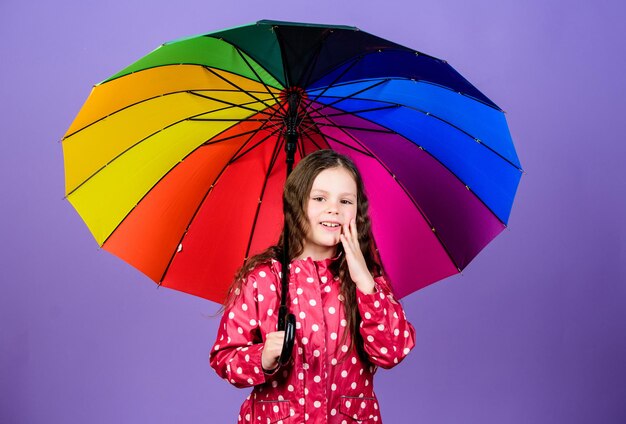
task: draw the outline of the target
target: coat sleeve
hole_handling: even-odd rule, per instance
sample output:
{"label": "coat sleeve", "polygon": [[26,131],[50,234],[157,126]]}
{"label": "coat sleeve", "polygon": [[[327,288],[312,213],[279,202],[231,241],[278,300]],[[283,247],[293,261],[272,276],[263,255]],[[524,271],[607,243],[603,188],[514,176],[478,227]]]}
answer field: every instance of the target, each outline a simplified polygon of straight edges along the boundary
{"label": "coat sleeve", "polygon": [[365,350],[373,364],[385,368],[391,368],[402,361],[415,346],[415,331],[412,325],[407,321],[405,313],[400,303],[395,299],[388,283],[383,277],[375,277],[376,291],[371,294],[365,294],[357,288],[357,299],[359,311],[361,316],[360,331],[363,341]]}
{"label": "coat sleeve", "polygon": [[235,300],[224,312],[218,330],[215,343],[210,352],[209,359],[211,367],[216,371],[219,376],[239,388],[249,387],[264,383],[272,377],[263,371],[261,356],[264,345],[261,334],[257,305],[256,275],[253,271],[235,292]]}

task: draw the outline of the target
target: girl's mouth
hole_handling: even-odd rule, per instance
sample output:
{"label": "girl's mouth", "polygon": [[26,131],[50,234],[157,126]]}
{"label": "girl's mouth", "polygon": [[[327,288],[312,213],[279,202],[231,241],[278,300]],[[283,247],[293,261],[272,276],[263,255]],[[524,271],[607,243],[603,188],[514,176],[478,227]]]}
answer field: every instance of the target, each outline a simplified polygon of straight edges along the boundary
{"label": "girl's mouth", "polygon": [[341,224],[334,222],[321,222],[320,224],[329,230],[333,231],[341,228]]}

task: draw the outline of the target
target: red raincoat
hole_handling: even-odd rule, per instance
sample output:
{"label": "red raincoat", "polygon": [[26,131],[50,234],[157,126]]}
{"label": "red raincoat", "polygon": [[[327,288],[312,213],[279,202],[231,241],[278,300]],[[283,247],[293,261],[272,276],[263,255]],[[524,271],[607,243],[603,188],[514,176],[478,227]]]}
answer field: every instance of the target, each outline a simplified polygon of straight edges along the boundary
{"label": "red raincoat", "polygon": [[330,423],[334,424],[361,423],[381,423],[380,409],[373,388],[373,377],[378,367],[390,368],[402,361],[415,344],[415,330],[407,320],[401,305],[394,298],[384,277],[375,278],[376,293],[366,294],[357,289],[358,307],[362,321],[360,327],[365,351],[373,365],[364,364],[355,350],[342,360],[348,350],[349,336],[344,344],[340,344],[346,323],[339,282],[327,268],[333,259],[319,261],[307,260],[292,260],[289,287],[289,310],[296,315],[296,338],[291,362],[270,374],[264,372],[261,365],[261,355],[266,334],[277,330],[277,314],[280,303],[280,261],[259,265],[249,274],[233,304],[225,311],[220,324],[215,344],[210,353],[210,364],[221,377],[237,387],[255,387],[240,408],[239,423]]}

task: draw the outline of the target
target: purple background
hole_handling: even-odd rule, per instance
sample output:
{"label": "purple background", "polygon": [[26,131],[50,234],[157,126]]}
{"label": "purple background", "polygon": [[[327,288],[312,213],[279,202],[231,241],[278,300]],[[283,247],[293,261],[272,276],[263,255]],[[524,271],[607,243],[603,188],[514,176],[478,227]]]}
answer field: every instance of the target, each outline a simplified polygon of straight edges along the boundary
{"label": "purple background", "polygon": [[576,2],[564,1],[326,1],[90,1],[27,2],[4,0],[0,3],[2,143],[0,158],[2,213],[0,256],[0,423],[234,423],[240,403],[249,390],[238,390],[218,378],[206,361],[217,330],[216,304],[166,289],[157,289],[147,278],[109,253],[99,250],[84,224],[63,195],[64,180],[61,138],[89,93],[90,87],[170,39],[266,19],[348,24],[446,60],[504,109],[525,171],[510,219],[510,226],[459,275],[406,297],[404,306],[418,333],[418,345],[406,361],[390,371],[380,370],[376,383],[385,423],[625,423],[626,417],[626,196],[624,124],[625,73],[623,6],[617,1]]}

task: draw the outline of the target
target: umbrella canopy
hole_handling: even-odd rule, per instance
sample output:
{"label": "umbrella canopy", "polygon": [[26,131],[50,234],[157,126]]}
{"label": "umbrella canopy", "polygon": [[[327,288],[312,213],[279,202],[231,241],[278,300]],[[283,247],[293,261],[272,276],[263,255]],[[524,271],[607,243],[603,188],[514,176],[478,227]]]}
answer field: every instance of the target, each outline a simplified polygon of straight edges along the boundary
{"label": "umbrella canopy", "polygon": [[362,173],[369,199],[373,230],[383,264],[399,298],[462,270],[506,226],[522,171],[502,110],[458,73],[447,62],[350,27],[261,21],[254,24],[168,42],[108,79],[96,85],[63,139],[67,196],[101,246],[134,266],[161,285],[221,302],[237,268],[248,257],[277,242],[282,224],[282,190],[286,174],[286,134],[296,134],[295,162],[317,149],[334,149],[353,158]]}

